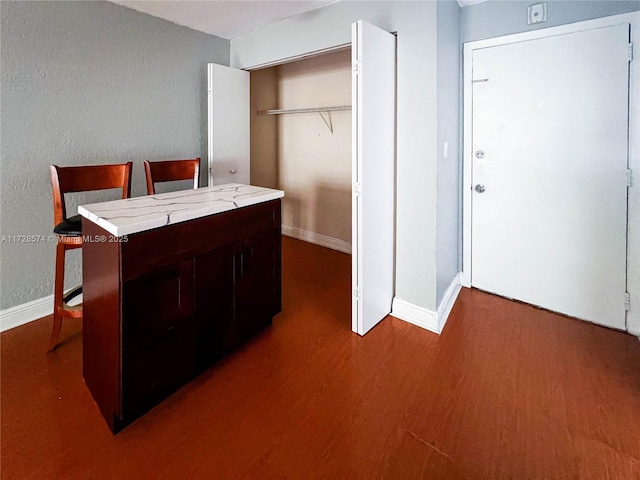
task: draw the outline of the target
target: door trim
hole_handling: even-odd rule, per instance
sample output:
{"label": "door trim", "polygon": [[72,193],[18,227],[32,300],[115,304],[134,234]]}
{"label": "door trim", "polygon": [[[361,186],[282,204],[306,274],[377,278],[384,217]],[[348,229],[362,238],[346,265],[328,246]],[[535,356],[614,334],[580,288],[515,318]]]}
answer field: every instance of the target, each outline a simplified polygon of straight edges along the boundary
{"label": "door trim", "polygon": [[628,23],[631,25],[631,41],[634,45],[634,59],[630,62],[629,97],[629,167],[633,172],[632,186],[628,189],[627,246],[627,291],[630,295],[630,307],[626,317],[626,331],[640,336],[640,133],[640,31],[640,12],[633,12],[532,31],[465,43],[463,45],[463,159],[461,184],[462,196],[462,269],[460,278],[462,286],[471,287],[471,243],[472,179],[471,175],[472,153],[472,58],[474,50],[602,28]]}
{"label": "door trim", "polygon": [[352,42],[336,45],[322,49],[304,53],[290,57],[286,57],[260,64],[257,64],[243,67],[242,70],[249,71],[253,71],[291,63],[307,59],[324,55],[330,53],[347,50],[352,48]]}

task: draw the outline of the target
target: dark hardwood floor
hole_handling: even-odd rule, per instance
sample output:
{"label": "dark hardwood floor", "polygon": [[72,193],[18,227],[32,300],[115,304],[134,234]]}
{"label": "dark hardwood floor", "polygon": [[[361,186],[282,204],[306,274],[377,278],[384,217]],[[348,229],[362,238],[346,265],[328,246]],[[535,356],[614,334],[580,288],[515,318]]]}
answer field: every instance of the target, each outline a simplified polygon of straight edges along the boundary
{"label": "dark hardwood floor", "polygon": [[363,338],[350,332],[350,256],[283,237],[283,309],[270,328],[114,437],[109,431],[81,378],[81,321],[66,321],[61,338],[67,341],[54,353],[46,354],[51,316],[1,334],[1,467],[3,479],[237,479],[415,479],[640,479],[640,342],[634,337],[472,290],[463,289],[441,337],[390,316]]}

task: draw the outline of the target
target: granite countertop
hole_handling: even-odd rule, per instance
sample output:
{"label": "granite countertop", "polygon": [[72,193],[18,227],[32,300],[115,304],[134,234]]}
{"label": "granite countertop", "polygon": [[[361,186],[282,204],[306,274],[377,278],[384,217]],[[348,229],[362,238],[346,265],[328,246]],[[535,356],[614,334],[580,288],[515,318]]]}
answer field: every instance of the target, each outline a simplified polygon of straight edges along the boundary
{"label": "granite countertop", "polygon": [[227,184],[217,186],[207,187],[112,201],[79,206],[78,213],[115,236],[122,236],[203,217],[284,197],[284,191],[261,187],[239,184]]}

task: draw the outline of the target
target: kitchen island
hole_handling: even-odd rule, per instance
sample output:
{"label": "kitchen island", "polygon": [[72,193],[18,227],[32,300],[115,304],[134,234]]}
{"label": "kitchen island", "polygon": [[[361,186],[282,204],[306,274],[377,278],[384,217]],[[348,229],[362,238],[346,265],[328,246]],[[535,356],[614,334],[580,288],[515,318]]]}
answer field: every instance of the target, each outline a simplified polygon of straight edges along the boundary
{"label": "kitchen island", "polygon": [[83,217],[83,377],[110,429],[116,433],[181,387],[214,362],[271,323],[273,316],[281,310],[281,240],[280,199],[285,195],[283,191],[238,184],[223,185],[81,206],[78,210]]}

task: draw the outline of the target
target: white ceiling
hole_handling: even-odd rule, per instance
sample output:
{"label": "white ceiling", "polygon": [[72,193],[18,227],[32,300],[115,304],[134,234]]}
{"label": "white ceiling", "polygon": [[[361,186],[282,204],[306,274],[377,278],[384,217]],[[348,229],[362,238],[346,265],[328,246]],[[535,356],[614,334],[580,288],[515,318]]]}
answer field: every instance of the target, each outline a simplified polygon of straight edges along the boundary
{"label": "white ceiling", "polygon": [[338,0],[306,0],[302,1],[254,0],[110,0],[114,3],[200,31],[227,39],[231,39],[262,28],[272,23],[334,3]]}

